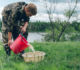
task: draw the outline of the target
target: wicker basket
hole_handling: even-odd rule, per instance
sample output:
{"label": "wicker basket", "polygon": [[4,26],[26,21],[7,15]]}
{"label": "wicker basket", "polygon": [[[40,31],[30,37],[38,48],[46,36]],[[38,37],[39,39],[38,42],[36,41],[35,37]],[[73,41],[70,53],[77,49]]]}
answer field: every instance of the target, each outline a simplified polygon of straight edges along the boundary
{"label": "wicker basket", "polygon": [[25,62],[38,62],[43,60],[45,55],[45,53],[40,51],[34,51],[36,52],[31,52],[25,53],[22,55],[24,59]]}

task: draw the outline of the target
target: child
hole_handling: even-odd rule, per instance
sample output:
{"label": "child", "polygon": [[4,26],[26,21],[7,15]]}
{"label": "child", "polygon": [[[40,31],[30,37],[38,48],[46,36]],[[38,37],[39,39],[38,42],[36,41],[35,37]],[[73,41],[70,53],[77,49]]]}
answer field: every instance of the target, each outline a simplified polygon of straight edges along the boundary
{"label": "child", "polygon": [[31,4],[27,4],[24,2],[16,2],[18,3],[13,3],[6,6],[2,12],[2,33],[4,48],[5,50],[7,55],[10,55],[10,51],[11,51],[9,46],[12,44],[12,36],[14,41],[18,36],[20,33],[21,32],[23,32],[24,37],[27,39],[28,33],[27,29],[30,17],[37,14],[37,8],[34,4],[30,3]]}

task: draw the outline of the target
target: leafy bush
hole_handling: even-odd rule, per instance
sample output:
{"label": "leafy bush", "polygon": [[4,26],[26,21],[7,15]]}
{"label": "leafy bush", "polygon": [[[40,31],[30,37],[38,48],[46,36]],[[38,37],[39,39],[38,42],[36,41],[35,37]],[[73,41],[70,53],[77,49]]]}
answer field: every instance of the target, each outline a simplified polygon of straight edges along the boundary
{"label": "leafy bush", "polygon": [[[60,41],[78,41],[76,40],[80,41],[79,36],[80,38],[80,23],[75,21],[73,22],[69,25],[68,26],[64,32],[60,39]],[[56,42],[57,40],[57,39],[60,33],[62,28],[63,28],[64,24],[66,24],[66,22],[60,22],[62,23],[56,22],[54,22],[54,38]],[[45,40],[48,41],[52,41],[53,39],[52,40],[53,35],[52,32],[50,32],[46,35],[45,36]]]}

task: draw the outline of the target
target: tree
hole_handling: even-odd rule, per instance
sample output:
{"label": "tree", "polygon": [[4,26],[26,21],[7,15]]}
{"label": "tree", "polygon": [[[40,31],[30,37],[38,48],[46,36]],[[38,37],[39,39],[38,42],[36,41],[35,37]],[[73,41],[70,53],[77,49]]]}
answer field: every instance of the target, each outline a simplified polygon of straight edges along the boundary
{"label": "tree", "polygon": [[71,8],[68,8],[70,9],[66,11],[65,14],[66,15],[68,19],[65,25],[63,26],[61,31],[59,35],[57,40],[59,41],[66,28],[67,28],[70,23],[71,22],[69,22],[72,16],[75,12],[75,9],[77,5],[77,0],[75,0],[75,5],[71,11]]}
{"label": "tree", "polygon": [[[63,34],[68,27],[70,23],[71,22],[69,22],[71,18],[75,12],[75,9],[77,5],[77,0],[75,0],[75,4],[73,8],[71,10],[70,4],[69,7],[69,11],[68,9],[65,13],[65,15],[67,18],[68,19],[66,23],[65,21],[65,24],[63,24],[61,29],[57,35],[57,38],[55,38],[55,33],[56,35],[55,27],[57,29],[55,26],[53,19],[53,15],[51,15],[55,12],[57,3],[56,0],[50,0],[53,1],[55,5],[56,6],[53,6],[51,1],[50,7],[47,3],[47,0],[45,0],[45,6],[48,16],[51,27],[51,33],[52,31],[51,35],[52,34],[51,38],[52,36],[53,41],[60,41],[60,39]],[[59,19],[56,20],[58,21],[56,22],[61,23]]]}
{"label": "tree", "polygon": [[[50,7],[47,3],[47,0],[45,0],[45,6],[48,16],[51,27],[52,36],[52,40],[55,41],[55,34],[54,27],[55,25],[53,19],[53,13],[55,12],[56,6],[56,0],[51,0],[52,4],[51,2]],[[54,1],[54,5],[53,7],[53,3]]]}

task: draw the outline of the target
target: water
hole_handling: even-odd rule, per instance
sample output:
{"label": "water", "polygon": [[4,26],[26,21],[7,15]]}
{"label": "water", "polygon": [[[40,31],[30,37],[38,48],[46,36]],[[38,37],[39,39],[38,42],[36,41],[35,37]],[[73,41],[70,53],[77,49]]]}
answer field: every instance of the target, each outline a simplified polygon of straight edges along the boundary
{"label": "water", "polygon": [[29,32],[28,39],[27,38],[28,42],[36,42],[34,41],[39,42],[40,42],[44,41],[44,37],[46,33],[42,32]]}
{"label": "water", "polygon": [[35,52],[35,50],[31,44],[29,44],[29,48],[33,51],[31,52]]}

